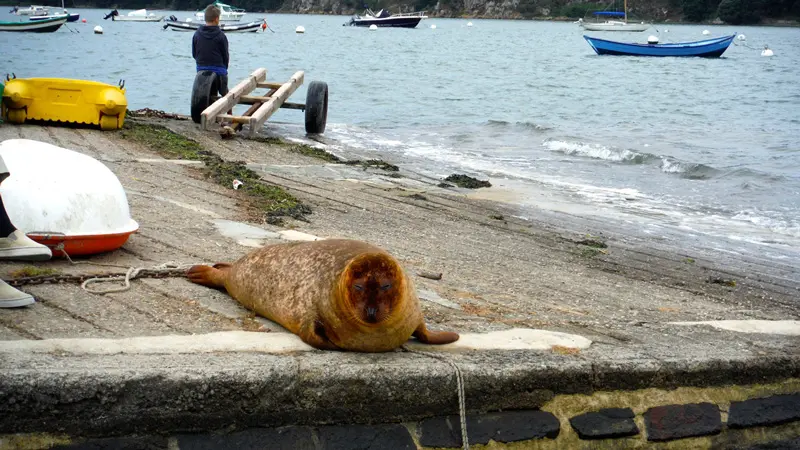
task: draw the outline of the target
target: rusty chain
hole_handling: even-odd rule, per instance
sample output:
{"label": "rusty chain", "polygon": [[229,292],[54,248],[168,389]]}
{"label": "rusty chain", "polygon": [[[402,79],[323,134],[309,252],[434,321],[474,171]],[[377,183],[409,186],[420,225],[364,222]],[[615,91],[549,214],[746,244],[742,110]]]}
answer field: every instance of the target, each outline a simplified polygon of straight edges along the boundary
{"label": "rusty chain", "polygon": [[[89,274],[61,274],[32,276],[9,279],[4,281],[10,285],[16,287],[28,285],[67,283],[74,284],[81,284],[87,280],[92,278],[101,279],[106,278],[125,277],[126,272],[105,272],[107,273]],[[175,268],[168,268],[166,269],[141,269],[138,273],[135,278],[156,278],[187,277],[187,269]]]}

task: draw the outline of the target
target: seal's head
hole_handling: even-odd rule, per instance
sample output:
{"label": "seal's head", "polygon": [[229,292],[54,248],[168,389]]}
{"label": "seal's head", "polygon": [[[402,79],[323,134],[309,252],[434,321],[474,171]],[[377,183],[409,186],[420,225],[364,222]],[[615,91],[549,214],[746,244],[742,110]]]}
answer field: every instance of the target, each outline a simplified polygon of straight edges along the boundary
{"label": "seal's head", "polygon": [[404,298],[406,289],[404,274],[398,263],[387,254],[379,253],[366,253],[358,256],[348,263],[342,275],[341,284],[345,291],[345,301],[350,308],[352,319],[363,325],[379,325],[387,321],[399,307]]}

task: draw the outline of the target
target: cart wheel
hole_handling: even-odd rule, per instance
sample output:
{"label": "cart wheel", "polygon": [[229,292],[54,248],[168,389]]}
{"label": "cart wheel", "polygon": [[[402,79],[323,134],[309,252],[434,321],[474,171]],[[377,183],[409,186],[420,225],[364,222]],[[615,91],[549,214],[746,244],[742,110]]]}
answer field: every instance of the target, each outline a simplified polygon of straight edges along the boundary
{"label": "cart wheel", "polygon": [[216,73],[209,71],[201,71],[196,74],[192,92],[191,105],[191,112],[192,120],[196,123],[201,123],[201,114],[211,103],[211,96],[218,92],[219,81]]}
{"label": "cart wheel", "polygon": [[17,124],[23,124],[26,119],[26,112],[25,108],[12,109],[8,108],[7,111],[7,118],[9,122]]}
{"label": "cart wheel", "polygon": [[325,82],[313,81],[309,85],[307,93],[305,115],[305,129],[308,134],[319,134],[323,133],[326,127],[328,104],[328,87]]}
{"label": "cart wheel", "polygon": [[102,114],[100,118],[100,126],[101,130],[106,131],[114,130],[118,128],[118,116],[114,116]]}

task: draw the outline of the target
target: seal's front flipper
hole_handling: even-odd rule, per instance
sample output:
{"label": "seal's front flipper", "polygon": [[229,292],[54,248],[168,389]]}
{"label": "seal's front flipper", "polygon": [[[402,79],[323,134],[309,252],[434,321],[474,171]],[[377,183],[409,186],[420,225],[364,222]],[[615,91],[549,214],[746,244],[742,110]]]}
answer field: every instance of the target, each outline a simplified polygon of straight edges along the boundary
{"label": "seal's front flipper", "polygon": [[429,331],[423,322],[414,332],[413,335],[416,339],[425,344],[438,345],[448,344],[456,341],[459,339],[459,335],[455,332],[443,331]]}
{"label": "seal's front flipper", "polygon": [[213,266],[199,265],[192,266],[187,273],[187,276],[190,281],[198,284],[214,288],[224,288],[226,273],[232,265],[225,263],[218,263]]}

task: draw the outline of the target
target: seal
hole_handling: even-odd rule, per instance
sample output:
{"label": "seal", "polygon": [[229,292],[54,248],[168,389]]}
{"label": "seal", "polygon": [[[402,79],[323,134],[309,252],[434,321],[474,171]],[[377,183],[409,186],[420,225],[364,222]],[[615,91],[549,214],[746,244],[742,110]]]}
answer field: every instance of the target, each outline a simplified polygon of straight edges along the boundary
{"label": "seal", "polygon": [[242,305],[260,315],[278,323],[301,338],[306,343],[318,349],[376,352],[390,351],[403,345],[412,335],[421,342],[429,344],[447,344],[459,339],[457,332],[427,330],[413,284],[396,259],[379,247],[358,240],[332,239],[271,245],[253,251],[231,264],[197,265],[188,270],[189,281],[209,287],[223,288]]}

